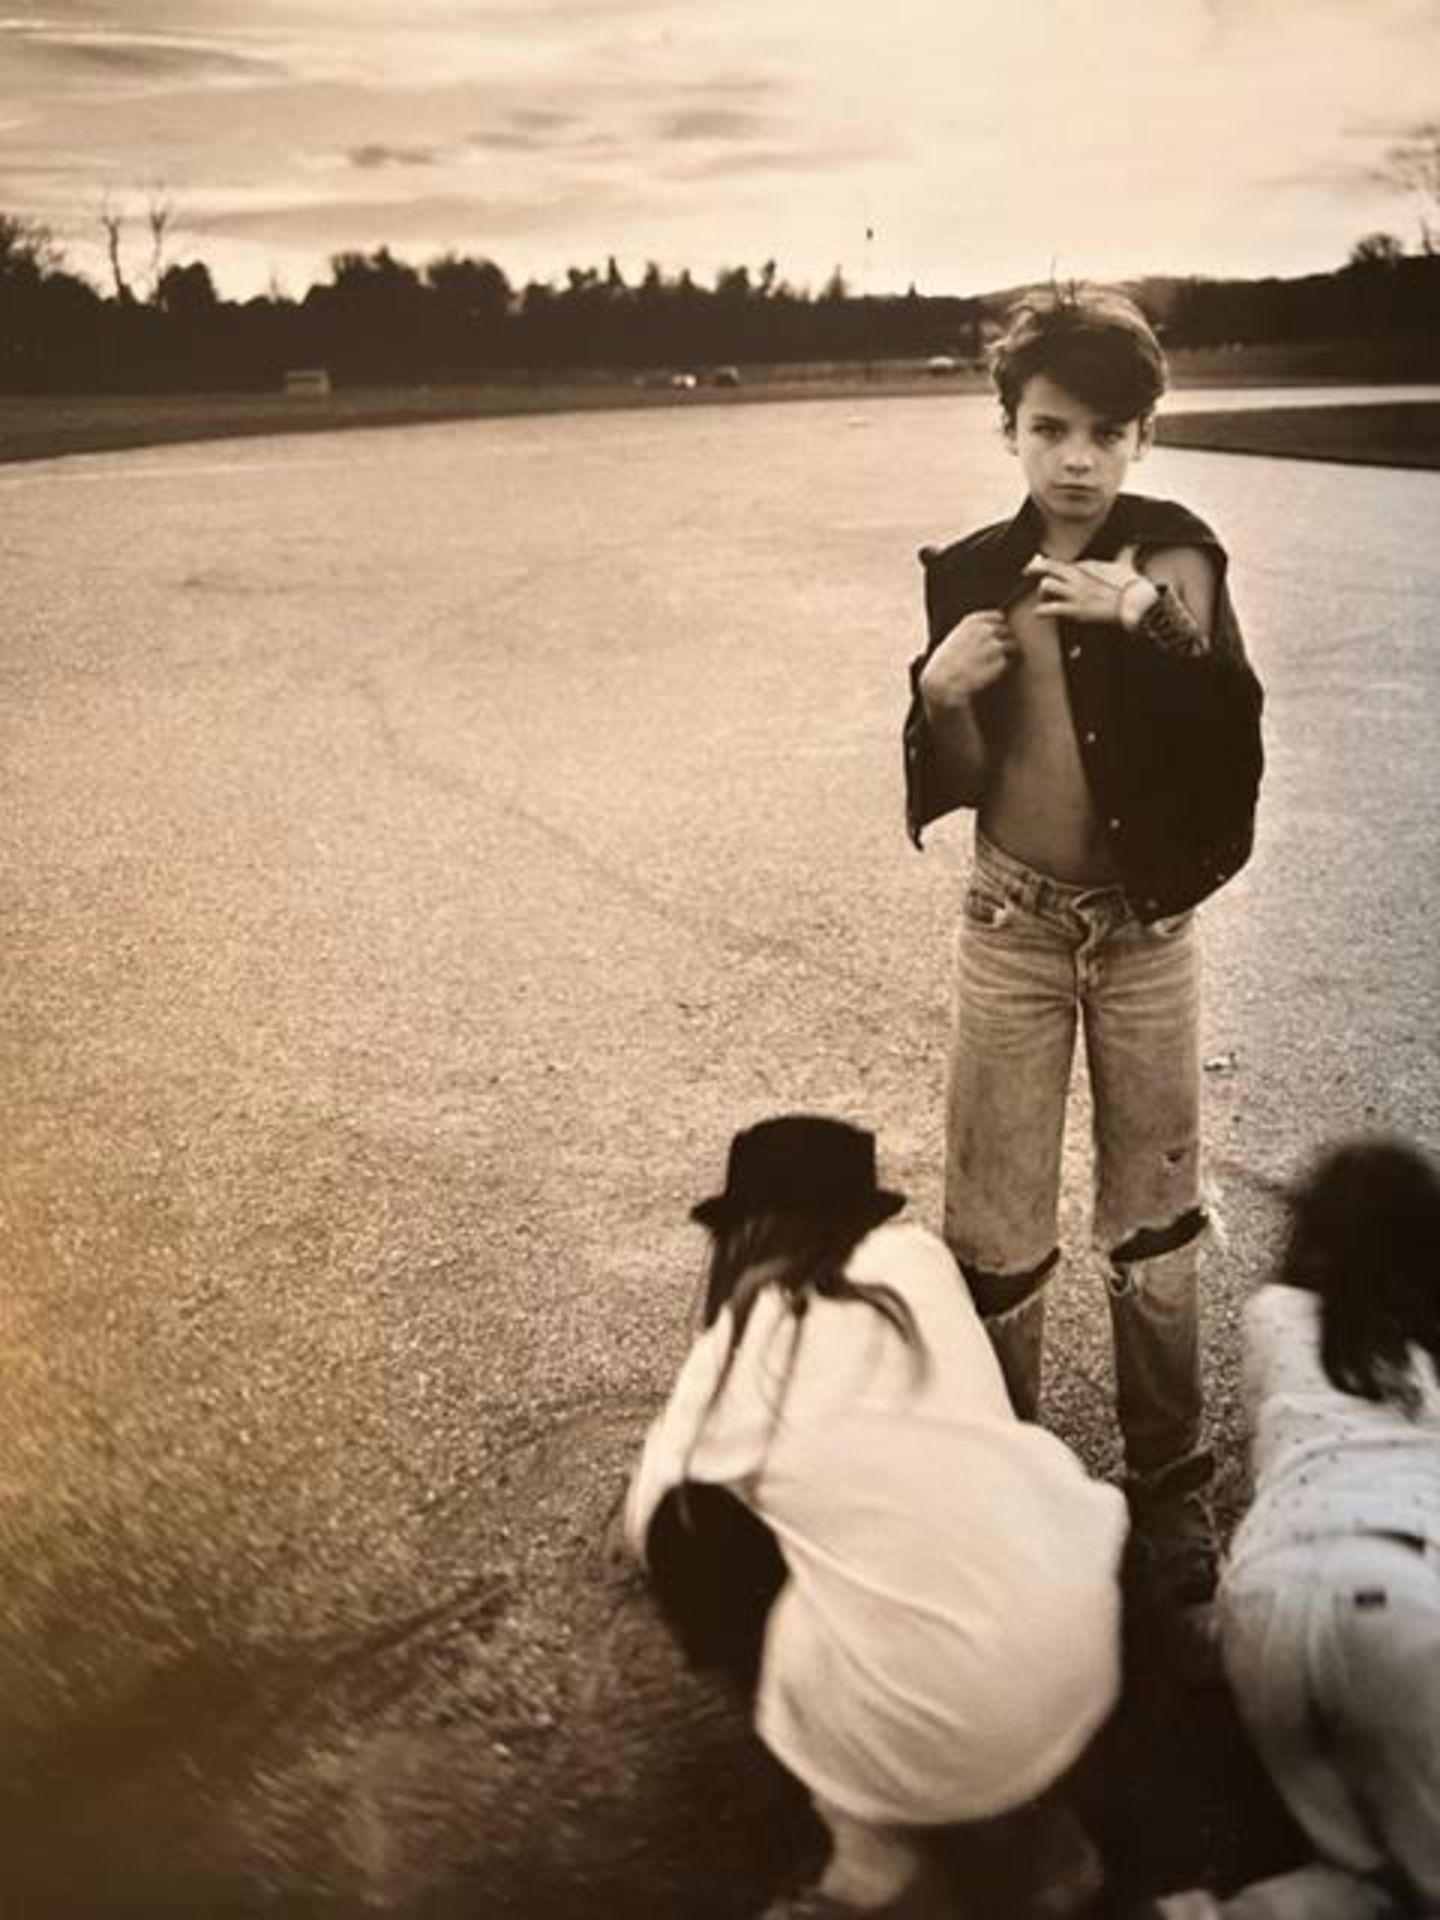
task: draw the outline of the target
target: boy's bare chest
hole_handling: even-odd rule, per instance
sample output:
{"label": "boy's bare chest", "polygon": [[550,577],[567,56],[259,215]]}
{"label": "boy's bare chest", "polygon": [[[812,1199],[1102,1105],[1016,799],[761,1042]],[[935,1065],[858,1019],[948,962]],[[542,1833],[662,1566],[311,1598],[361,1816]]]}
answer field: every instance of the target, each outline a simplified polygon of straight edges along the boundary
{"label": "boy's bare chest", "polygon": [[1079,883],[1109,884],[1114,867],[1097,820],[1075,732],[1062,657],[1062,639],[1054,618],[1039,616],[1033,591],[1008,609],[1007,620],[1019,649],[1001,683],[1003,694],[995,743],[998,750],[981,816],[982,829],[1015,856],[1056,877]]}
{"label": "boy's bare chest", "polygon": [[1033,735],[1050,736],[1058,732],[1061,744],[1068,744],[1074,738],[1057,621],[1037,613],[1038,595],[1032,591],[1008,610],[1008,623],[1020,650],[1007,677],[1012,729]]}

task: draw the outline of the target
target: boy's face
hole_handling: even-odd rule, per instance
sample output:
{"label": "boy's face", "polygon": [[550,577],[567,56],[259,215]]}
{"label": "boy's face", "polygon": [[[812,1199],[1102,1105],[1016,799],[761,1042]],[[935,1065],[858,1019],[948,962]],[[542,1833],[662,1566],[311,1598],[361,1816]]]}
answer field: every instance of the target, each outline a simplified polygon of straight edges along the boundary
{"label": "boy's face", "polygon": [[1122,486],[1130,466],[1147,449],[1152,431],[1149,420],[1119,421],[1102,416],[1045,375],[1033,375],[1023,389],[1013,423],[1006,430],[1007,441],[1020,460],[1030,493],[1048,524],[1100,525]]}

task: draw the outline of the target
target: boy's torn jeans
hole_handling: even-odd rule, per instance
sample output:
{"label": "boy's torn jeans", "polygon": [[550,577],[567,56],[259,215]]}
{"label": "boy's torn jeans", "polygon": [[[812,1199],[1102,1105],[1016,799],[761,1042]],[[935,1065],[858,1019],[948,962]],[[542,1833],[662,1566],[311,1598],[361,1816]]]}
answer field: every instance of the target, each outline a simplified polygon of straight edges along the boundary
{"label": "boy's torn jeans", "polygon": [[962,1266],[998,1354],[1018,1414],[1033,1419],[1039,1402],[1045,1286],[1055,1262],[1062,1137],[1077,1026],[1083,1024],[1094,1116],[1095,1182],[1093,1237],[1105,1264],[1114,1347],[1118,1415],[1132,1491],[1183,1481],[1195,1489],[1209,1476],[1203,1445],[1197,1287],[1198,1248],[1205,1224],[1200,1181],[1199,952],[1191,914],[1146,926],[1136,919],[1118,886],[1086,887],[1054,882],[978,837],[958,942],[957,1000],[950,1079],[945,1210],[947,1239]]}

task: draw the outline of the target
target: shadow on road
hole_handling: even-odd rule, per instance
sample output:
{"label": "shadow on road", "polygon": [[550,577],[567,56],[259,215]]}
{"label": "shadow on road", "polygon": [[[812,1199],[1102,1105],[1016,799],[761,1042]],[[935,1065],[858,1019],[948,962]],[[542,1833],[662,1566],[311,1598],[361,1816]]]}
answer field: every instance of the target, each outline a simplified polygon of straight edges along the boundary
{"label": "shadow on road", "polygon": [[[270,1914],[294,1920],[516,1915],[518,1920],[588,1920],[598,1913],[640,1920],[738,1920],[817,1865],[819,1836],[800,1795],[752,1738],[743,1716],[722,1692],[687,1674],[652,1613],[642,1582],[605,1561],[605,1524],[644,1419],[629,1408],[579,1414],[507,1458],[479,1515],[483,1570],[409,1617],[374,1625],[347,1643],[244,1652],[196,1635],[100,1706],[82,1702],[27,1753],[11,1753],[0,1795],[0,1847],[16,1910],[29,1920]],[[1222,1689],[1183,1689],[1136,1642],[1125,1700],[1077,1774],[1076,1800],[1118,1879],[1135,1892],[1204,1882],[1230,1884],[1295,1858],[1296,1842],[1247,1749]],[[1000,1893],[973,1886],[977,1912],[1000,1913]]]}

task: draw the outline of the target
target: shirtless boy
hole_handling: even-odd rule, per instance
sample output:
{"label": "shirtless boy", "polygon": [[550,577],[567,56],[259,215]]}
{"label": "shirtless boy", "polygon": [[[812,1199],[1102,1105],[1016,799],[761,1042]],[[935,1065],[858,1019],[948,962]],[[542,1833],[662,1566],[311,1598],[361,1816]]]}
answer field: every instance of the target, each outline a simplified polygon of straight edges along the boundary
{"label": "shirtless boy", "polygon": [[1197,1257],[1206,1222],[1200,1175],[1199,955],[1193,909],[1248,859],[1261,770],[1260,687],[1248,664],[1226,585],[1226,554],[1209,528],[1181,505],[1122,492],[1129,467],[1146,452],[1166,371],[1159,343],[1137,307],[1117,292],[1083,287],[1026,298],[992,356],[1005,433],[1029,489],[1017,517],[925,554],[929,648],[911,666],[912,703],[905,730],[909,824],[916,845],[927,822],[959,805],[977,811],[974,861],[963,905],[947,1131],[945,1229],[997,1350],[1017,1412],[1034,1418],[1039,1400],[1045,1286],[1055,1264],[1062,1135],[1077,1023],[1083,1026],[1094,1113],[1094,1239],[1105,1269],[1136,1566],[1150,1599],[1172,1619],[1209,1600],[1216,1577],[1198,1335]]}

